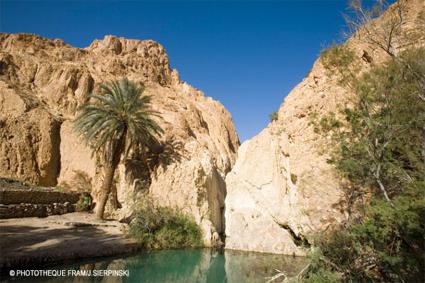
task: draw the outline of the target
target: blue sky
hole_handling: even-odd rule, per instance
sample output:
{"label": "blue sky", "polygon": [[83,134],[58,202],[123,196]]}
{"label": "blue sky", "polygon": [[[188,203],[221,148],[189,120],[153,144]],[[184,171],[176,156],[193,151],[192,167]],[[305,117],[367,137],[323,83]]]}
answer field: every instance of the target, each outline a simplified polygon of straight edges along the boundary
{"label": "blue sky", "polygon": [[152,39],[159,42],[166,48],[172,67],[177,68],[183,80],[223,103],[231,113],[241,141],[253,136],[263,129],[269,122],[268,114],[278,109],[284,98],[295,85],[301,81],[308,72],[323,47],[341,38],[344,22],[341,14],[346,11],[347,1],[343,0],[241,1],[127,1],[10,1],[0,0],[0,31],[5,32],[21,32],[34,33],[50,38],[60,38],[73,46],[82,47],[88,46],[92,40],[109,34],[136,39]]}

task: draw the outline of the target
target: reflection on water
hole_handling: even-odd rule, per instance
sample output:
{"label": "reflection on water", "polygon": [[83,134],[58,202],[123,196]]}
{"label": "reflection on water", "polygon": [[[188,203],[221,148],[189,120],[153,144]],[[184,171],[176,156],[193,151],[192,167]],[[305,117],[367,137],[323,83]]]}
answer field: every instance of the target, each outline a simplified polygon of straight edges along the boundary
{"label": "reflection on water", "polygon": [[[194,250],[173,250],[146,252],[136,256],[108,259],[97,259],[65,266],[58,266],[45,269],[87,271],[92,271],[92,276],[57,277],[43,278],[38,277],[34,278],[9,278],[8,282],[72,282],[76,283],[97,282],[113,283],[140,282],[158,283],[167,282],[194,282],[217,283],[226,282],[230,283],[249,282],[265,282],[267,277],[276,274],[275,269],[283,270],[288,275],[295,275],[305,266],[305,258],[267,254],[232,251],[222,251],[207,249],[196,249]],[[94,272],[98,272],[102,270],[128,270],[129,277],[107,276],[93,276]]]}

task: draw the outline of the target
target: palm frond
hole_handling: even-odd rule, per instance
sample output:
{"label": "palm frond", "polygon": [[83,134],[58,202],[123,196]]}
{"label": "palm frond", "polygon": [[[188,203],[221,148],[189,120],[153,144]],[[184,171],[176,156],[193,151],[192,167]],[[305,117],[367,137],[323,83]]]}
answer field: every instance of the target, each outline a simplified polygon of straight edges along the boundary
{"label": "palm frond", "polygon": [[157,141],[158,136],[162,134],[163,130],[154,118],[160,118],[160,113],[151,109],[151,96],[142,95],[144,89],[144,85],[138,86],[137,84],[126,79],[106,83],[101,85],[101,94],[90,94],[90,100],[80,108],[80,113],[74,121],[74,128],[76,132],[92,149],[93,154],[101,152],[111,156],[116,149],[116,145],[119,140],[123,141],[125,145],[123,150],[125,155],[133,148],[142,146],[143,147]]}

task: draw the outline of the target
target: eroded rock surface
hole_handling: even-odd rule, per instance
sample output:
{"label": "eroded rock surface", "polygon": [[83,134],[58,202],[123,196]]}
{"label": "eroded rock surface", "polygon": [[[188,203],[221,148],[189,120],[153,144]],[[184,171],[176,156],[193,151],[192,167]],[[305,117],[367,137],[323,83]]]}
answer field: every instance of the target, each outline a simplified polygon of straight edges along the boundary
{"label": "eroded rock surface", "polygon": [[[278,120],[272,123],[258,135],[242,144],[239,149],[236,164],[226,178],[227,189],[226,206],[226,248],[275,253],[303,255],[305,250],[301,247],[311,244],[315,233],[327,230],[347,219],[343,182],[333,167],[327,161],[330,156],[329,138],[316,133],[311,118],[320,117],[330,112],[337,113],[341,105],[349,105],[352,94],[349,90],[339,86],[337,76],[329,76],[319,58],[314,65],[308,76],[288,94],[278,113]],[[425,23],[422,18],[425,4],[424,0],[409,0],[404,15],[403,32],[394,41],[394,52],[398,52],[407,47],[403,37],[414,32],[419,34],[425,32]],[[361,72],[369,69],[372,61],[363,59],[365,53],[376,65],[389,58],[383,50],[364,41],[361,31],[347,42],[347,47],[354,51],[360,65]],[[387,20],[388,11],[375,24],[382,25]],[[422,34],[413,44],[425,44],[425,39]]]}
{"label": "eroded rock surface", "polygon": [[224,233],[224,200],[226,193],[224,178],[233,165],[239,143],[230,115],[222,105],[179,79],[177,71],[170,68],[168,56],[162,46],[151,40],[140,41],[108,36],[101,40],[96,40],[88,47],[83,49],[71,47],[60,40],[52,40],[29,34],[12,34],[0,33],[0,176],[16,178],[39,185],[52,186],[58,185],[66,189],[91,189],[95,203],[99,193],[97,189],[102,178],[101,164],[92,156],[90,151],[74,133],[71,121],[75,117],[78,107],[87,101],[89,93],[98,91],[100,83],[125,77],[136,82],[143,82],[146,87],[146,93],[153,96],[153,107],[164,118],[159,121],[165,133],[149,164],[135,156],[122,162],[117,174],[113,200],[108,207],[108,215],[120,219],[129,216],[140,199],[152,198],[157,204],[180,208],[193,216],[203,229],[205,245],[215,245],[219,240],[219,234]]}

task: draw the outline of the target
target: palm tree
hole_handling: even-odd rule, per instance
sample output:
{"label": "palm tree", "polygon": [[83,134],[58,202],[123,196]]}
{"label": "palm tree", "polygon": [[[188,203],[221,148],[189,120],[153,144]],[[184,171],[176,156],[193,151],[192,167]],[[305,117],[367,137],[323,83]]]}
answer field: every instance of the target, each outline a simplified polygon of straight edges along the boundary
{"label": "palm tree", "polygon": [[151,110],[151,96],[142,95],[145,86],[140,86],[126,79],[114,81],[101,85],[101,93],[90,95],[91,100],[83,105],[80,109],[80,113],[74,122],[75,130],[79,136],[83,138],[86,144],[92,148],[92,155],[98,154],[102,158],[105,163],[103,167],[104,171],[104,177],[101,188],[101,195],[96,210],[96,218],[103,219],[104,210],[112,185],[115,171],[120,161],[121,157],[127,158],[130,151],[139,148],[143,148],[157,141],[157,136],[164,132],[162,129],[152,117],[159,117],[157,112]]}

